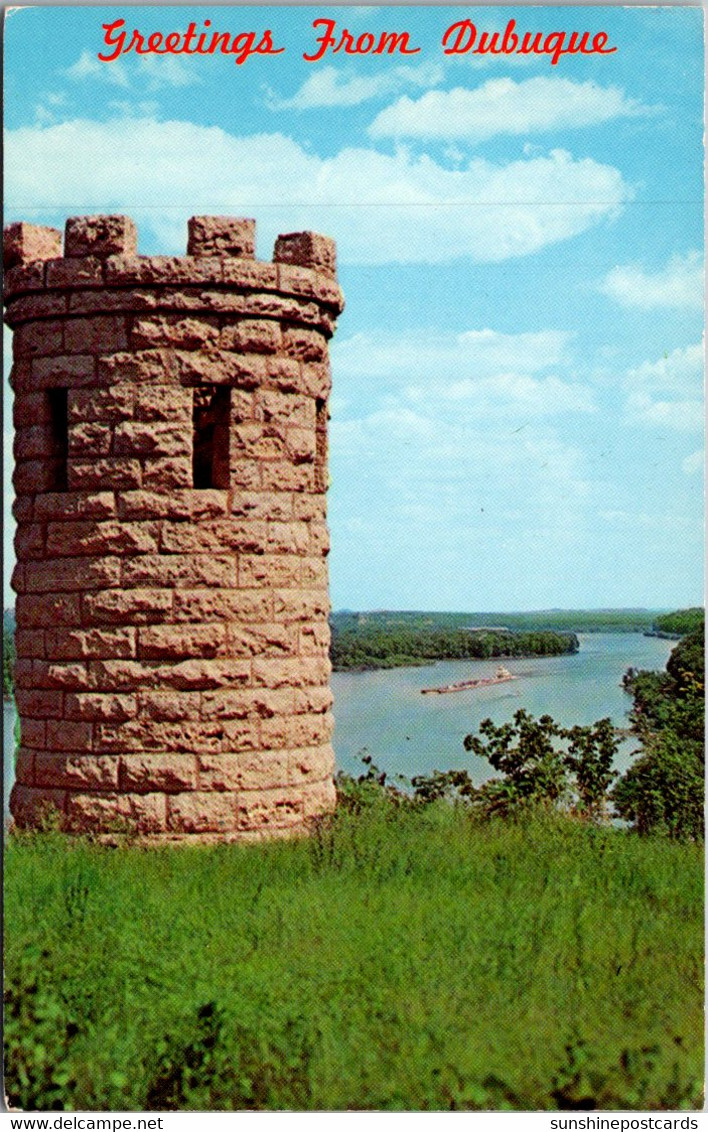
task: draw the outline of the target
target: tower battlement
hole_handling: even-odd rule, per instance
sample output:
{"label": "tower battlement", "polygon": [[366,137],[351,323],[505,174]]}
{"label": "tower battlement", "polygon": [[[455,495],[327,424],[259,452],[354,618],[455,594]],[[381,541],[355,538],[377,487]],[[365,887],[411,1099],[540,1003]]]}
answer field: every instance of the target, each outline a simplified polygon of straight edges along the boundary
{"label": "tower battlement", "polygon": [[309,231],[278,236],[272,263],[254,260],[255,221],[226,217],[191,218],[186,256],[138,256],[136,226],[124,215],[68,218],[63,241],[57,229],[17,222],[5,230],[5,319],[12,328],[15,442],[17,643],[16,690],[22,737],[11,809],[18,826],[34,826],[48,806],[58,811],[65,828],[109,833],[126,829],[157,840],[187,837],[245,838],[294,832],[334,805],[326,553],[327,409],[331,381],[327,345],[342,307],[332,240]]}

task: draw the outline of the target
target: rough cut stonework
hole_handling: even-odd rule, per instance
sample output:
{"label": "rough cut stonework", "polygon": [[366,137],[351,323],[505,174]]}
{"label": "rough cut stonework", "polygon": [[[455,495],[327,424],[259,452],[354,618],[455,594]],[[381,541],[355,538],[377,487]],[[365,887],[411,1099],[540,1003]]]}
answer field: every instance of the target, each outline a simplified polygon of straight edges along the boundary
{"label": "rough cut stonework", "polygon": [[255,222],[219,216],[190,219],[188,257],[138,257],[135,226],[127,216],[92,216],[67,219],[63,257],[59,231],[23,223],[11,225],[5,235],[5,319],[14,331],[15,442],[17,642],[16,693],[22,736],[10,809],[18,826],[33,826],[50,807],[68,830],[137,834],[148,839],[245,839],[296,832],[334,805],[325,518],[327,413],[330,378],[327,345],[342,307],[332,240],[309,232],[279,236],[272,263],[254,261]]}

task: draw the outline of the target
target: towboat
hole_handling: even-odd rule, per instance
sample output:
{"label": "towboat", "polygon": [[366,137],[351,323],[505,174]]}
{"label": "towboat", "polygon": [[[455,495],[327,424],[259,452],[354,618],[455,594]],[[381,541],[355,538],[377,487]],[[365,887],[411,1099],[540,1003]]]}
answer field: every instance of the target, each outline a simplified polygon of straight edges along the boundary
{"label": "towboat", "polygon": [[446,685],[421,689],[421,694],[426,694],[435,693],[439,694],[455,692],[464,690],[490,686],[514,680],[518,678],[510,672],[504,666],[500,665],[493,676],[487,677],[483,677]]}

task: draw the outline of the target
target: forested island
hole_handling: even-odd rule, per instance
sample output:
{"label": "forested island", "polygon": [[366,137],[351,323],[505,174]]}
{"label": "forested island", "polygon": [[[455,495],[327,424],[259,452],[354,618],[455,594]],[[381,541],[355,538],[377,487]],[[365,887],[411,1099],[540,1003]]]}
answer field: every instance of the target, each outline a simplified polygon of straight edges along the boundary
{"label": "forested island", "polygon": [[492,629],[470,628],[448,629],[433,625],[382,625],[374,621],[342,624],[335,616],[332,620],[331,658],[334,670],[358,670],[428,664],[432,661],[444,659],[475,659],[552,656],[577,652],[580,644],[575,634],[545,631],[517,632],[504,628]]}

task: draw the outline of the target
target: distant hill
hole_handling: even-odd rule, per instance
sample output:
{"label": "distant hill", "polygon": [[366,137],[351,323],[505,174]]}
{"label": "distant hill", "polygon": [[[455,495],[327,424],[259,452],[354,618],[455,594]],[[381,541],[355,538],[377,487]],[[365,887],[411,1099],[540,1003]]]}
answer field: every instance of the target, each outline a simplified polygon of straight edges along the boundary
{"label": "distant hill", "polygon": [[550,631],[576,633],[607,632],[634,632],[643,633],[654,630],[656,619],[664,612],[639,608],[621,608],[617,609],[576,610],[554,609],[524,612],[440,612],[379,610],[364,612],[338,611],[332,614],[331,621],[334,630],[340,632],[366,625],[383,628],[466,630],[484,628],[497,630],[502,626],[509,631],[520,632]]}

